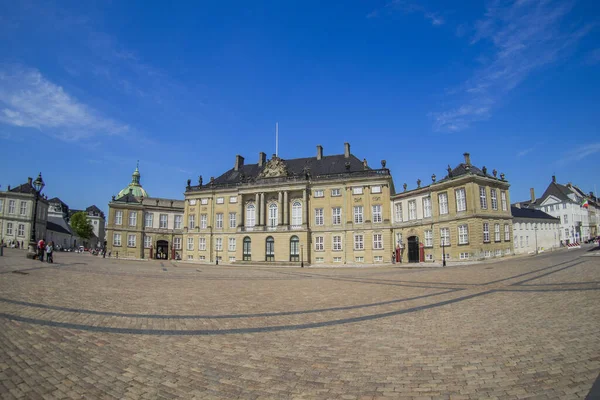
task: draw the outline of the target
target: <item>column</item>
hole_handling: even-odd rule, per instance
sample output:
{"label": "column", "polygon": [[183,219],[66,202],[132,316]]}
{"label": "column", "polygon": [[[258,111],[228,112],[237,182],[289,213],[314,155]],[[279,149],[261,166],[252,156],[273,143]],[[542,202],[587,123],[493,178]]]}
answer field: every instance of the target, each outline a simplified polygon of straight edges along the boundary
{"label": "column", "polygon": [[264,192],[261,192],[260,195],[260,223],[259,225],[265,226],[265,197]]}
{"label": "column", "polygon": [[289,218],[288,216],[289,208],[288,191],[284,191],[283,194],[283,224],[285,225],[289,225]]}
{"label": "column", "polygon": [[284,204],[283,203],[283,193],[280,191],[279,190],[278,197],[279,208],[278,211],[278,225],[282,225],[283,223]]}
{"label": "column", "polygon": [[238,210],[238,216],[237,227],[243,227],[244,225],[244,212],[243,195],[239,194],[241,195],[238,195],[238,203],[239,201]]}
{"label": "column", "polygon": [[260,203],[260,194],[258,193],[256,193],[255,198],[255,225],[258,226],[260,225],[260,214],[261,210]]}
{"label": "column", "polygon": [[303,188],[303,209],[305,210],[303,218],[302,224],[306,224],[308,229],[308,224],[309,208],[307,202],[307,192],[306,188]]}

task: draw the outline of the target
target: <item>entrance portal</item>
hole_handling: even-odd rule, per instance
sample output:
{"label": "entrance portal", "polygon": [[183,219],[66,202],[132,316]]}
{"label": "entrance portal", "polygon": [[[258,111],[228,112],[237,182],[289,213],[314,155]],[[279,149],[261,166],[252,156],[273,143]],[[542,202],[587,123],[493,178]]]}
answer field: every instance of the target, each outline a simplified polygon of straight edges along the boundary
{"label": "entrance portal", "polygon": [[417,236],[410,236],[412,237],[408,237],[408,262],[418,262],[420,261],[419,252],[419,240]]}
{"label": "entrance portal", "polygon": [[169,251],[168,241],[164,240],[158,240],[156,244],[156,254],[155,258],[158,259],[168,259],[168,255]]}

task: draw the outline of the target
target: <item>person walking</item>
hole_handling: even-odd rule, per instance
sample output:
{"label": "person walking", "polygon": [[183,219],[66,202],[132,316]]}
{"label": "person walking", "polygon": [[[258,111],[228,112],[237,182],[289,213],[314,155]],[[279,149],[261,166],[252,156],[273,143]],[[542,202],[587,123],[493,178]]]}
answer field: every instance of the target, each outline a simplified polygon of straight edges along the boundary
{"label": "person walking", "polygon": [[54,244],[52,240],[46,247],[46,259],[48,263],[53,263],[53,256]]}
{"label": "person walking", "polygon": [[40,240],[38,243],[38,256],[41,262],[43,262],[45,247],[45,243],[44,239],[40,239]]}

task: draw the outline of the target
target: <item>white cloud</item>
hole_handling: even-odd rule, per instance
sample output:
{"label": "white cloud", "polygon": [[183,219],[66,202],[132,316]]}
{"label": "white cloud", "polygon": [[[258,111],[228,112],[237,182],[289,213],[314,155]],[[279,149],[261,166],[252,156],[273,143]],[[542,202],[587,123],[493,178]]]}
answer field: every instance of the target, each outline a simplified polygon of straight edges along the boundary
{"label": "white cloud", "polygon": [[580,146],[568,152],[559,160],[559,164],[566,164],[564,163],[579,161],[589,156],[600,152],[600,142],[598,143],[593,143],[585,145]]}
{"label": "white cloud", "polygon": [[528,154],[532,151],[534,150],[533,146],[532,148],[525,149],[520,151],[517,153],[517,157],[522,157]]}
{"label": "white cloud", "polygon": [[0,66],[0,123],[20,127],[35,128],[51,136],[67,141],[74,141],[100,135],[123,135],[130,131],[128,126],[101,115],[69,94],[60,86],[53,83],[44,77],[38,70],[17,65]]}
{"label": "white cloud", "polygon": [[475,23],[475,32],[471,40],[471,45],[492,43],[492,53],[478,55],[477,60],[488,60],[457,90],[452,91],[458,98],[452,100],[453,105],[450,110],[430,113],[434,120],[434,129],[444,131],[455,131],[467,128],[474,122],[491,117],[491,106],[482,114],[478,104],[498,104],[506,94],[517,87],[534,71],[565,58],[583,36],[590,31],[591,25],[580,25],[567,29],[563,29],[563,20],[572,9],[572,1],[553,0],[541,1],[523,0],[517,1],[493,0],[488,4],[484,18]]}

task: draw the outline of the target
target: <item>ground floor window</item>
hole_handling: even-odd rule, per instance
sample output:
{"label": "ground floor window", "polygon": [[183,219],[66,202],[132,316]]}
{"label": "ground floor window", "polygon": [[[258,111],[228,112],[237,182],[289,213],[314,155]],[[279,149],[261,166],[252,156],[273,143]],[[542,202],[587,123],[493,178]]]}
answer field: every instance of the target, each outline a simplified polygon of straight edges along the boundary
{"label": "ground floor window", "polygon": [[199,250],[201,251],[205,251],[206,249],[206,238],[204,237],[199,237]]}
{"label": "ground floor window", "polygon": [[114,233],[113,236],[113,245],[116,246],[121,246],[121,234],[119,233]]}
{"label": "ground floor window", "polygon": [[432,261],[433,259],[433,255],[431,254],[427,254],[426,253],[425,258],[428,261]]}
{"label": "ground floor window", "polygon": [[383,262],[383,256],[374,256],[374,262]]}
{"label": "ground floor window", "polygon": [[383,249],[383,243],[382,234],[378,233],[374,233],[376,234],[373,234],[373,249]]}
{"label": "ground floor window", "polygon": [[358,234],[354,236],[354,249],[357,250],[363,250],[364,248],[364,239],[362,234]]}
{"label": "ground floor window", "polygon": [[332,241],[333,241],[332,246],[333,251],[341,251],[342,249],[342,237],[340,236],[333,236]]}
{"label": "ground floor window", "polygon": [[128,247],[136,247],[136,235],[128,235]]}
{"label": "ground floor window", "polygon": [[299,238],[295,235],[290,238],[290,261],[299,261],[300,255],[299,242]]}
{"label": "ground floor window", "polygon": [[23,237],[25,234],[25,225],[23,224],[19,224],[18,226],[18,230],[17,235]]}
{"label": "ground floor window", "polygon": [[342,257],[333,257],[333,262],[337,263],[341,263],[342,261]]}
{"label": "ground floor window", "polygon": [[152,237],[150,236],[145,236],[144,239],[144,248],[150,248],[152,245]]}
{"label": "ground floor window", "polygon": [[360,256],[356,257],[355,258],[355,262],[359,263],[363,263],[364,261],[364,257]]}
{"label": "ground floor window", "polygon": [[274,261],[275,256],[274,239],[274,238],[270,236],[268,237],[267,237],[265,245],[266,245],[265,258],[266,261]]}
{"label": "ground floor window", "polygon": [[176,250],[181,250],[182,248],[182,239],[178,237],[176,238],[174,238],[174,246]]}
{"label": "ground floor window", "polygon": [[189,237],[187,241],[187,250],[193,250],[194,248],[194,239],[191,237]]}
{"label": "ground floor window", "polygon": [[461,252],[459,257],[461,260],[468,259],[469,259],[469,253],[465,252]]}
{"label": "ground floor window", "polygon": [[243,240],[243,260],[246,261],[250,261],[251,259],[251,240],[249,237],[245,237]]}

